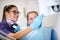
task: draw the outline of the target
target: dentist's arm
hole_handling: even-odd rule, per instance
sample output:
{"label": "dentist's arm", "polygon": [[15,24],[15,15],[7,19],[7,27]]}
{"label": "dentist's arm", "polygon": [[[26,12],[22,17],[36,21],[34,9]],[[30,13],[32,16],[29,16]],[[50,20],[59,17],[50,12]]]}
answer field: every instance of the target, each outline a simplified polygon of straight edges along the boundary
{"label": "dentist's arm", "polygon": [[39,15],[30,26],[23,30],[19,31],[15,33],[10,33],[9,32],[8,37],[11,36],[18,39],[23,37],[33,30],[38,29],[42,22],[44,16],[43,15]]}
{"label": "dentist's arm", "polygon": [[26,35],[31,31],[32,31],[32,27],[27,27],[26,29],[18,31],[19,32],[13,33],[9,33],[7,37],[13,37],[17,39],[20,39]]}

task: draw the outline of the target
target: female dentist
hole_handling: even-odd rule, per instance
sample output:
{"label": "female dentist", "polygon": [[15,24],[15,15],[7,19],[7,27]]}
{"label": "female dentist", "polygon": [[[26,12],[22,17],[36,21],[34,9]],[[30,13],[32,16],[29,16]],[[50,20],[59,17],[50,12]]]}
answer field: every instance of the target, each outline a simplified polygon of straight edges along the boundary
{"label": "female dentist", "polygon": [[18,8],[14,5],[8,5],[4,7],[3,11],[3,15],[2,22],[0,24],[0,30],[1,30],[7,34],[6,37],[11,37],[9,36],[16,38],[16,39],[20,39],[26,35],[33,30],[34,30],[39,28],[39,24],[40,26],[43,19],[44,16],[42,15],[38,16],[30,26],[23,30],[21,30],[17,32],[13,31],[16,29],[11,26],[13,25],[18,26],[16,23],[17,19],[18,21],[19,13]]}

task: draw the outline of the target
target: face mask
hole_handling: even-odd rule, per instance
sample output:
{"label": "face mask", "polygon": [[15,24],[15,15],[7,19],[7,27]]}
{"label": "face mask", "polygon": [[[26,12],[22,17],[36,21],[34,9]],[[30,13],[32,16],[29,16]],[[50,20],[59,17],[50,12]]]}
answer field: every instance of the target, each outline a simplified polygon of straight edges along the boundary
{"label": "face mask", "polygon": [[6,21],[11,24],[14,24],[16,22],[12,21],[12,20],[9,16]]}

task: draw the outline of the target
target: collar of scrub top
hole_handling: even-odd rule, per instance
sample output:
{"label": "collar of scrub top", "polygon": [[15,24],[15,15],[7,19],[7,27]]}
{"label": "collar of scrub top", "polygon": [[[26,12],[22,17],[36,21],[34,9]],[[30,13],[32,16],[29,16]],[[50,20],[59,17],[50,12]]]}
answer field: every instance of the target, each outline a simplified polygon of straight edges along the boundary
{"label": "collar of scrub top", "polygon": [[13,25],[17,26],[19,25],[15,23],[10,26],[15,26]]}
{"label": "collar of scrub top", "polygon": [[[4,20],[3,19],[2,24],[4,24],[6,26],[10,27],[8,23]],[[11,25],[12,28],[13,25],[17,26],[19,25],[15,23]]]}
{"label": "collar of scrub top", "polygon": [[27,27],[30,26],[30,25],[27,21]]}

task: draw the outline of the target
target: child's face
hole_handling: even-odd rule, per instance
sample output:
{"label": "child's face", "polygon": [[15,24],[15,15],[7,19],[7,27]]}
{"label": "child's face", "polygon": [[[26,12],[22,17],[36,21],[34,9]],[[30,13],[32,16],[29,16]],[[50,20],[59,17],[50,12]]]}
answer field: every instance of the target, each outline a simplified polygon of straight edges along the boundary
{"label": "child's face", "polygon": [[31,24],[38,15],[35,13],[30,13],[28,16],[28,23]]}

